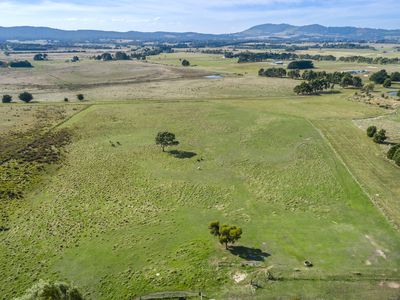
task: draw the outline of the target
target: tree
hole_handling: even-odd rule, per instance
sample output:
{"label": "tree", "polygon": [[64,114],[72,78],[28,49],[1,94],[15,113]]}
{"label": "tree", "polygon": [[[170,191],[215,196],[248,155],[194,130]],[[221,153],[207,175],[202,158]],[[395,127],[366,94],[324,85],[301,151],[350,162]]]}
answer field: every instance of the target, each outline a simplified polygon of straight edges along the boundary
{"label": "tree", "polygon": [[188,60],[184,59],[182,61],[182,66],[186,66],[184,67],[189,66],[190,66],[190,62]]}
{"label": "tree", "polygon": [[386,130],[382,129],[380,130],[374,134],[373,139],[374,142],[380,144],[382,144],[387,138],[386,134]]}
{"label": "tree", "polygon": [[51,283],[46,281],[40,280],[40,281],[27,290],[24,295],[14,300],[82,300],[84,299],[82,295],[77,288],[66,283],[60,282]]}
{"label": "tree", "polygon": [[366,93],[370,93],[370,92],[374,91],[375,85],[372,83],[368,83],[370,84],[366,84],[363,88],[362,90],[366,92]]}
{"label": "tree", "polygon": [[294,79],[299,79],[301,76],[300,72],[297,68],[296,70],[290,70],[287,74],[288,77]]}
{"label": "tree", "polygon": [[297,61],[293,61],[288,64],[287,68],[290,69],[310,69],[314,68],[313,62],[309,60],[299,60]]}
{"label": "tree", "polygon": [[298,95],[311,95],[313,93],[313,89],[311,85],[310,84],[306,82],[302,82],[301,84],[294,87],[294,92]]}
{"label": "tree", "polygon": [[2,103],[10,103],[12,100],[12,96],[5,94],[7,95],[3,95],[2,99]]}
{"label": "tree", "polygon": [[160,145],[160,148],[161,146],[163,152],[165,152],[165,147],[177,145],[179,144],[179,141],[176,140],[175,134],[168,132],[159,132],[156,137],[155,139],[156,145]]}
{"label": "tree", "polygon": [[367,129],[367,136],[372,138],[375,134],[377,131],[377,127],[375,126],[369,126]]}
{"label": "tree", "polygon": [[393,158],[394,162],[399,166],[400,166],[400,149],[397,149],[397,150],[394,155]]}
{"label": "tree", "polygon": [[240,239],[242,234],[242,230],[241,228],[234,225],[222,225],[221,227],[219,221],[214,221],[209,224],[208,229],[210,230],[210,234],[216,237],[218,237],[219,243],[224,244],[226,249],[228,249],[228,244],[233,244],[238,240]]}
{"label": "tree", "polygon": [[219,236],[219,233],[220,225],[219,221],[215,221],[210,223],[208,229],[209,227],[210,233],[214,236]]}
{"label": "tree", "polygon": [[109,53],[104,53],[95,57],[98,60],[107,61],[111,61],[113,59],[111,54]]}
{"label": "tree", "polygon": [[114,56],[115,58],[115,60],[130,60],[130,57],[124,52],[123,52],[120,51],[116,52]]}
{"label": "tree", "polygon": [[389,79],[389,76],[386,70],[381,70],[375,73],[370,76],[370,80],[377,84],[383,84],[388,77]]}
{"label": "tree", "polygon": [[33,67],[31,63],[29,61],[25,60],[26,61],[14,61],[9,63],[9,66],[12,68],[31,68]]}
{"label": "tree", "polygon": [[400,89],[397,94],[398,97],[400,97]]}
{"label": "tree", "polygon": [[390,77],[393,82],[400,82],[400,72],[394,72],[390,75],[392,76]]}
{"label": "tree", "polygon": [[363,87],[363,83],[361,78],[357,76],[354,76],[353,79],[353,84],[352,82],[353,87],[357,88],[361,88]]}
{"label": "tree", "polygon": [[398,144],[391,146],[392,147],[388,150],[387,157],[389,159],[394,159],[394,155],[395,155],[398,149],[400,149],[400,144]]}
{"label": "tree", "polygon": [[224,244],[226,249],[228,249],[228,244],[234,244],[235,242],[241,238],[242,230],[240,227],[227,225],[223,225],[220,227],[219,234],[219,243]]}
{"label": "tree", "polygon": [[349,86],[352,86],[353,84],[353,78],[351,74],[347,73],[346,74],[342,79],[340,83],[341,87],[345,88]]}
{"label": "tree", "polygon": [[76,62],[80,61],[79,57],[77,56],[73,56],[71,60],[71,62]]}
{"label": "tree", "polygon": [[64,99],[64,102],[68,102],[69,100],[66,96]]}
{"label": "tree", "polygon": [[24,93],[19,94],[19,99],[24,102],[27,103],[29,103],[32,99],[33,101],[33,95],[31,93],[27,92],[22,92]]}
{"label": "tree", "polygon": [[35,62],[36,61],[42,61],[47,60],[47,56],[48,58],[47,54],[37,53],[39,54],[35,54],[33,58]]}
{"label": "tree", "polygon": [[391,79],[389,78],[388,78],[384,81],[383,86],[384,88],[388,88],[391,87],[392,83]]}
{"label": "tree", "polygon": [[83,101],[85,97],[84,96],[83,94],[77,94],[77,98],[79,101]]}

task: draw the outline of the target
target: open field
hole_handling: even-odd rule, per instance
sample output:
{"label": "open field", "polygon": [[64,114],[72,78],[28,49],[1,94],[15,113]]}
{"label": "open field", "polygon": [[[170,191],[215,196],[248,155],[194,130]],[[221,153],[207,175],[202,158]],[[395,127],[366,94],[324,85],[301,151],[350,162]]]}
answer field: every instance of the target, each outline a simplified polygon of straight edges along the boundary
{"label": "open field", "polygon": [[[337,93],[314,96],[294,96],[293,89],[299,80],[257,77],[257,70],[270,62],[240,64],[217,55],[174,53],[151,57],[145,62],[99,62],[86,59],[76,64],[66,63],[62,57],[52,61],[35,63],[35,68],[28,70],[0,69],[0,89],[15,96],[22,88],[32,91],[38,104],[0,104],[0,136],[4,137],[12,130],[25,131],[39,123],[52,132],[67,130],[72,140],[62,151],[62,159],[42,172],[37,183],[29,186],[24,198],[5,201],[0,204],[1,224],[8,229],[0,231],[0,299],[13,299],[40,279],[69,281],[78,286],[88,299],[132,299],[136,296],[168,291],[202,291],[211,299],[339,299],[396,299],[400,294],[400,211],[399,194],[400,168],[385,158],[387,146],[374,144],[365,134],[365,128],[372,124],[386,128],[391,142],[399,142],[399,112],[348,100],[355,90],[340,88]],[[243,238],[228,251],[207,231],[208,223],[215,220],[242,226]],[[153,142],[158,131],[173,131],[181,143],[164,153]],[[320,70],[360,69],[366,66],[335,62],[316,62]],[[186,68],[180,67],[179,57],[189,59],[193,66]],[[82,92],[88,100],[78,104],[75,95]],[[223,79],[206,79],[208,74],[223,74]],[[398,66],[373,65],[388,70],[398,70]],[[306,259],[314,263],[312,268],[303,266]],[[62,103],[63,97],[69,97],[72,103]],[[377,87],[376,94],[389,90]]]}

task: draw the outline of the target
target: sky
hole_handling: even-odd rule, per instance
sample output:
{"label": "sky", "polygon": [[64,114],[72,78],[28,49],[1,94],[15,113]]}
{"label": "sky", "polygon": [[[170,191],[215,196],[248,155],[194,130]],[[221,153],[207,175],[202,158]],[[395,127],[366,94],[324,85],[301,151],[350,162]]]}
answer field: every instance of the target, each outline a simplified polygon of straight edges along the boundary
{"label": "sky", "polygon": [[329,26],[350,26],[395,29],[400,29],[400,0],[373,1],[365,0],[334,0],[330,1],[320,0],[206,0],[173,0],[169,1],[163,0],[61,0],[0,0],[0,26],[44,26],[63,29],[90,29],[124,31],[136,30],[141,31],[172,31],[181,32],[192,31],[206,33],[232,33],[241,31],[255,25],[270,23],[284,23],[299,25],[319,24]]}

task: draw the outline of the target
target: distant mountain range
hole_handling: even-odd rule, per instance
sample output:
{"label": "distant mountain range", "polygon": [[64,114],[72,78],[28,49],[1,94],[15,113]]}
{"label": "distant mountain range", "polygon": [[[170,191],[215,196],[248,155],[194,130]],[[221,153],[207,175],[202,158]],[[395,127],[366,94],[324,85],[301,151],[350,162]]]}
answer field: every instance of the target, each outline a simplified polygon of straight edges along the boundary
{"label": "distant mountain range", "polygon": [[400,29],[395,30],[349,27],[326,27],[318,24],[303,26],[297,26],[286,24],[265,24],[252,27],[242,32],[227,34],[207,34],[192,32],[185,32],[181,33],[173,32],[145,32],[133,31],[125,32],[90,30],[63,30],[44,27],[32,27],[28,26],[10,27],[0,27],[0,41],[13,40],[52,40],[82,42],[87,41],[122,40],[153,41],[178,41],[176,42],[191,41],[258,40],[277,40],[306,41],[383,41],[383,40],[400,42]]}

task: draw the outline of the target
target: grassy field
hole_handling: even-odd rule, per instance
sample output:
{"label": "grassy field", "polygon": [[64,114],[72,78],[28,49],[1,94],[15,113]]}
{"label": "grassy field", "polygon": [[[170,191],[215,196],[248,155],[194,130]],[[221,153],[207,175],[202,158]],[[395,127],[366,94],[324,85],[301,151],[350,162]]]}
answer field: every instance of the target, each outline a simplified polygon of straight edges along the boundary
{"label": "grassy field", "polygon": [[[273,295],[333,298],[332,289],[340,282],[347,299],[371,298],[378,294],[388,297],[398,291],[387,286],[388,281],[398,282],[400,236],[377,210],[317,129],[321,121],[312,123],[308,119],[320,119],[319,113],[306,109],[314,100],[305,98],[297,106],[305,105],[306,113],[284,113],[277,108],[283,105],[290,106],[290,100],[252,101],[112,104],[94,105],[62,125],[74,129],[78,137],[68,150],[68,161],[44,186],[18,205],[10,216],[10,231],[2,235],[1,268],[5,270],[1,287],[5,298],[13,296],[15,291],[24,289],[40,278],[69,280],[75,282],[92,298],[119,299],[155,291],[199,289],[214,297],[253,297],[248,285],[251,279],[260,281],[263,288],[255,294],[262,298]],[[233,254],[225,250],[208,234],[207,223],[215,219],[240,225],[244,230],[243,238]],[[185,159],[163,152],[152,143],[156,132],[165,129],[175,132],[182,144],[176,148]],[[265,281],[266,269],[280,281]],[[311,260],[315,266],[309,269],[303,266],[303,260]],[[235,284],[235,273],[246,278]],[[248,260],[258,262],[251,266],[241,266]],[[313,282],[321,280],[320,286],[316,289]],[[122,144],[113,148],[109,141]],[[348,102],[354,108],[364,106]],[[345,104],[333,99],[338,107]],[[294,290],[286,292],[288,285]],[[392,174],[400,177],[400,172]]]}
{"label": "grassy field", "polygon": [[[372,124],[387,128],[391,141],[398,141],[399,116],[396,111],[348,100],[355,90],[345,89],[336,94],[308,97],[293,96],[292,88],[299,81],[257,77],[257,69],[269,63],[239,64],[214,55],[176,53],[151,58],[149,63],[96,62],[87,60],[75,65],[61,61],[40,62],[31,70],[0,70],[0,87],[15,94],[20,88],[34,89],[37,103],[0,105],[2,136],[14,129],[27,130],[40,120],[55,130],[67,130],[72,133],[72,143],[67,146],[61,165],[49,167],[41,176],[40,182],[28,191],[24,199],[3,201],[0,209],[9,230],[0,232],[0,299],[13,299],[38,280],[64,280],[76,284],[88,299],[126,299],[161,291],[203,291],[209,298],[222,299],[380,299],[395,299],[400,293],[400,214],[399,191],[400,169],[384,157],[387,147],[374,144],[365,134],[365,128]],[[243,227],[243,238],[228,252],[208,232],[208,223],[215,220]],[[174,131],[181,144],[164,153],[153,143],[157,131]],[[88,101],[81,103],[61,103],[64,96],[74,97],[77,92],[84,92]],[[194,66],[188,68],[178,67],[180,58],[188,58]],[[316,64],[321,69],[341,69],[342,64]],[[224,74],[223,79],[205,79],[207,74]],[[304,266],[305,259],[314,264],[311,269]],[[37,119],[47,111],[47,117]]]}

